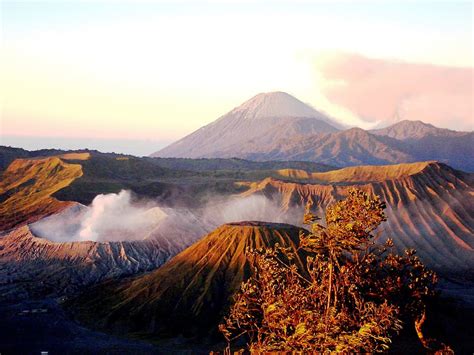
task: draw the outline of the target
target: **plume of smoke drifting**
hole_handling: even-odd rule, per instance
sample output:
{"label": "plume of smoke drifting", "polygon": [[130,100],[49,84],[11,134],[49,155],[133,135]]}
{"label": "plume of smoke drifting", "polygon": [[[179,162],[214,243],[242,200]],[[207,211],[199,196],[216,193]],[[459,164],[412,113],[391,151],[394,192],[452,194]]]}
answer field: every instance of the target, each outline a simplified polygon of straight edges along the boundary
{"label": "plume of smoke drifting", "polygon": [[103,235],[107,234],[112,235],[117,234],[127,236],[127,239],[142,239],[144,235],[148,231],[156,224],[166,217],[165,213],[161,211],[154,211],[153,216],[150,216],[151,206],[134,205],[131,201],[131,192],[123,190],[116,194],[99,195],[94,198],[90,208],[83,218],[78,235],[80,240],[97,240]]}
{"label": "plume of smoke drifting", "polygon": [[166,213],[150,202],[143,202],[133,203],[130,191],[123,190],[118,193],[104,194],[96,196],[89,207],[77,205],[60,213],[41,220],[31,225],[32,231],[38,235],[54,241],[77,241],[84,240],[101,241],[124,240],[134,240],[146,238],[153,228],[166,218]]}
{"label": "plume of smoke drifting", "polygon": [[271,222],[297,223],[301,216],[297,210],[292,213],[282,211],[277,202],[271,200],[264,196],[255,195],[246,197],[208,197],[207,202],[201,207],[197,209],[175,208],[161,206],[156,202],[149,200],[135,200],[130,191],[123,190],[118,193],[104,194],[96,196],[89,207],[77,205],[60,213],[41,220],[31,225],[33,233],[44,238],[58,242],[87,240],[98,241],[125,241],[149,239],[155,239],[179,241],[185,244],[195,241],[221,224],[249,220],[257,220]]}
{"label": "plume of smoke drifting", "polygon": [[244,221],[260,221],[280,223],[286,223],[297,224],[302,215],[298,208],[291,211],[284,211],[277,202],[262,195],[252,195],[245,197],[230,197],[216,203],[211,198],[206,205],[203,215],[204,220],[208,220],[215,226],[226,223]]}

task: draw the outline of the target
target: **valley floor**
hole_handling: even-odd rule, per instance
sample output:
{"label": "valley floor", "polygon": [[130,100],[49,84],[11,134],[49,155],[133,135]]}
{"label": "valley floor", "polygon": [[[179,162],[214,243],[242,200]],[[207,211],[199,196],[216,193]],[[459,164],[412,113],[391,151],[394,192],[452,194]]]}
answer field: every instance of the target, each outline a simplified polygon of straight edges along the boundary
{"label": "valley floor", "polygon": [[16,303],[0,304],[0,313],[0,353],[5,354],[11,353],[36,354],[46,351],[50,354],[79,353],[151,353],[158,352],[159,349],[148,343],[121,339],[85,328],[68,318],[56,299],[29,300]]}
{"label": "valley floor", "polygon": [[207,354],[216,348],[223,349],[226,344],[209,345],[196,343],[192,340],[188,340],[181,337],[163,340],[153,344],[144,341],[121,338],[86,328],[72,319],[62,308],[59,299],[50,298],[35,300],[26,300],[17,303],[13,302],[0,304],[0,354],[39,354],[44,351],[53,354],[170,354],[176,353],[185,354]]}
{"label": "valley floor", "polygon": [[[158,341],[153,344],[143,341],[121,338],[86,328],[75,321],[62,309],[60,299],[49,298],[38,300],[26,300],[17,303],[13,302],[0,304],[0,354],[37,354],[46,351],[50,354],[155,354],[173,353],[207,354],[212,350],[225,349],[225,343],[212,345],[200,343],[180,337]],[[474,305],[471,301],[474,294],[474,284],[469,285],[443,280],[440,284],[442,291],[441,305],[439,311],[432,315],[432,321],[429,326],[431,334],[443,333],[444,337],[448,337],[451,345],[457,354],[472,354],[474,347],[474,330],[471,326],[474,315]],[[393,353],[405,353],[422,351],[416,338],[412,336],[403,336],[404,340],[394,342],[392,349]],[[455,296],[463,296],[464,302],[452,301]]]}

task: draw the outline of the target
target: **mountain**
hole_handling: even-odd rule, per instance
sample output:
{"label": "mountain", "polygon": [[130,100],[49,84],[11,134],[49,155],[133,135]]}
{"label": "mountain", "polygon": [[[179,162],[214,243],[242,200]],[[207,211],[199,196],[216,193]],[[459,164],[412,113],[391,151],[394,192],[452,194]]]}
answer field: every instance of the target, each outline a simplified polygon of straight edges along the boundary
{"label": "mountain", "polygon": [[[136,239],[161,239],[167,236],[176,241],[180,241],[181,249],[172,249],[177,252],[217,226],[239,215],[243,219],[250,219],[248,211],[266,220],[298,224],[301,210],[307,198],[311,197],[319,204],[319,214],[329,204],[345,196],[348,186],[359,186],[379,195],[387,202],[390,218],[387,224],[398,246],[409,245],[415,247],[422,254],[432,249],[433,238],[447,238],[443,243],[452,243],[453,250],[459,249],[459,258],[455,258],[443,248],[435,248],[438,252],[426,254],[426,262],[437,269],[456,270],[463,265],[471,265],[472,237],[474,230],[472,198],[473,194],[473,175],[455,170],[442,163],[429,162],[383,166],[358,166],[331,171],[310,169],[320,165],[304,164],[280,164],[224,160],[227,170],[213,170],[216,166],[213,160],[181,160],[125,158],[69,153],[48,158],[22,159],[14,161],[4,173],[1,183],[0,230],[28,224],[37,236],[56,241],[70,241],[71,230],[77,230],[76,214],[66,216],[67,212],[80,207],[79,202],[90,194],[94,197],[100,193],[118,192],[122,189],[130,189],[139,196],[158,199],[161,207],[150,210],[150,231],[145,228],[116,233],[111,225],[104,233],[106,241]],[[379,163],[392,158],[393,150],[385,151],[383,142],[394,138],[373,135],[359,128],[335,133],[339,136],[335,150],[353,151],[351,156],[335,155],[340,159],[356,164],[364,160],[365,148],[370,146],[380,159],[370,163]],[[196,171],[171,169],[157,165],[161,160],[172,165],[193,167]],[[225,202],[228,196],[241,192],[240,197],[265,196],[268,200],[241,200],[237,197]],[[318,154],[330,156],[333,152],[320,150]],[[279,168],[274,170],[245,170],[261,168]],[[210,201],[202,196],[215,196]]]}
{"label": "mountain", "polygon": [[172,256],[184,248],[171,240],[156,240],[125,242],[95,242],[91,241],[59,243],[36,237],[28,226],[24,226],[0,235],[0,300],[16,300],[48,296],[60,296],[73,293],[85,286],[97,283],[105,279],[134,274],[153,269],[161,265]]}
{"label": "mountain", "polygon": [[414,140],[423,138],[427,136],[442,136],[457,137],[465,135],[466,132],[459,132],[447,129],[438,128],[430,124],[425,123],[421,121],[415,121],[403,120],[385,128],[371,130],[370,133],[380,136],[386,136],[404,141],[409,140]]}
{"label": "mountain", "polygon": [[290,136],[304,137],[312,134],[334,132],[338,130],[339,125],[321,113],[287,93],[282,92],[260,93],[215,121],[201,128],[189,135],[152,155],[154,157],[183,157],[187,158],[214,157],[222,157],[220,158],[239,156],[243,152],[251,153],[253,151],[241,143],[255,142],[262,146],[268,145],[272,146],[274,141]]}
{"label": "mountain", "polygon": [[[178,252],[218,225],[240,218],[261,218],[265,220],[298,224],[301,211],[306,199],[311,198],[318,203],[319,213],[329,204],[345,196],[348,187],[354,186],[361,187],[381,196],[387,203],[390,216],[387,226],[400,249],[407,244],[419,250],[420,255],[426,253],[425,262],[438,269],[457,270],[464,265],[471,265],[474,229],[472,197],[473,193],[473,175],[453,169],[443,163],[429,162],[383,166],[358,166],[331,171],[310,169],[319,165],[263,163],[224,159],[225,167],[232,170],[215,171],[215,160],[179,160],[126,158],[69,153],[48,158],[22,159],[14,161],[4,173],[1,183],[0,230],[28,224],[36,236],[56,241],[70,241],[71,230],[79,228],[76,222],[77,213],[66,217],[67,212],[80,207],[79,202],[90,194],[92,198],[101,193],[118,192],[122,189],[130,189],[139,196],[157,199],[161,206],[149,211],[150,230],[145,228],[115,232],[112,225],[103,233],[107,241],[147,239],[161,239],[167,236],[180,244],[182,249],[172,249]],[[335,156],[355,164],[364,160],[365,148],[370,146],[380,159],[372,164],[393,158],[394,150],[385,151],[383,142],[394,138],[373,135],[358,128],[335,133],[339,136],[335,150],[353,151],[351,156]],[[431,253],[433,241],[440,238],[456,252],[457,258],[445,248],[435,247],[436,252]],[[195,171],[173,169],[156,165],[161,161],[173,165],[194,167]],[[244,200],[254,195],[263,195],[269,199]],[[320,150],[318,154],[330,156],[333,152]],[[261,168],[278,168],[274,170],[246,170]],[[230,200],[228,195],[242,194]],[[202,196],[214,196],[208,201]]]}
{"label": "mountain", "polygon": [[[474,171],[474,132],[457,132],[435,128],[435,133],[405,130],[406,137],[412,137],[401,140],[391,136],[396,134],[391,131],[384,131],[388,135],[383,135],[381,131],[375,133],[358,128],[351,128],[346,130],[329,133],[318,133],[305,136],[292,136],[290,132],[285,138],[277,137],[272,143],[262,144],[257,140],[243,140],[241,151],[223,151],[223,155],[234,155],[242,158],[260,161],[273,160],[280,161],[289,160],[317,162],[323,164],[342,167],[369,164],[373,165],[406,163],[431,160],[436,160],[466,171]],[[412,132],[411,136],[407,132]]]}
{"label": "mountain", "polygon": [[[0,184],[0,230],[11,228],[19,224],[33,222],[41,218],[60,211],[74,204],[73,202],[60,201],[52,197],[54,193],[64,188],[83,175],[81,164],[70,164],[58,157],[54,157],[31,159],[18,159],[12,162],[4,172]],[[84,155],[82,158],[86,159],[89,157]]]}
{"label": "mountain", "polygon": [[247,158],[262,160],[283,160],[287,159],[291,160],[314,161],[325,164],[332,164],[338,166],[353,166],[363,164],[374,164],[372,165],[402,162],[412,162],[417,160],[402,149],[400,142],[388,137],[382,137],[371,134],[359,128],[352,128],[347,130],[333,133],[312,135],[301,139],[286,139],[278,141],[272,146],[265,146],[259,149],[255,146],[253,146],[255,153],[251,153]]}
{"label": "mountain", "polygon": [[0,172],[4,171],[15,159],[22,158],[24,159],[31,158],[45,157],[55,155],[60,155],[68,152],[62,150],[56,149],[45,149],[33,151],[29,151],[21,148],[17,148],[8,146],[0,146]]}
{"label": "mountain", "polygon": [[435,160],[446,163],[456,168],[467,171],[474,172],[474,132],[461,132],[445,129],[438,128],[420,121],[402,121],[386,128],[370,131],[375,135],[394,138],[401,142],[401,149],[418,161]]}
{"label": "mountain", "polygon": [[[292,211],[298,208],[302,209],[308,200],[312,201],[317,215],[322,216],[327,206],[347,196],[348,189],[355,187],[379,196],[387,205],[386,213],[388,220],[379,227],[381,239],[392,238],[398,251],[402,253],[405,248],[415,248],[422,261],[442,275],[459,275],[474,278],[472,271],[474,267],[474,206],[472,202],[474,195],[474,175],[455,170],[444,164],[433,162],[379,166],[365,166],[351,167],[324,173],[313,173],[286,169],[280,171],[281,179],[268,178],[258,183],[248,183],[249,188],[242,196],[262,195],[274,201],[285,211]],[[290,177],[294,182],[281,181]]]}
{"label": "mountain", "polygon": [[[102,328],[142,336],[155,336],[159,334],[183,334],[187,336],[199,334],[204,336],[217,331],[216,325],[225,313],[233,295],[239,288],[242,281],[249,276],[252,269],[245,255],[246,248],[263,248],[272,246],[276,243],[296,251],[299,239],[299,233],[305,231],[292,225],[260,222],[239,222],[221,226],[173,258],[159,269],[148,274],[121,281],[112,281],[89,290],[73,301],[70,305],[82,320]],[[298,258],[296,262],[302,267],[304,261]]]}
{"label": "mountain", "polygon": [[[136,336],[209,334],[225,311],[229,298],[250,268],[242,256],[247,245],[266,246],[276,240],[294,246],[300,228],[281,224],[252,222],[226,224],[202,239],[200,237],[224,222],[255,219],[273,222],[300,223],[306,201],[313,200],[315,213],[321,216],[328,205],[346,196],[349,188],[357,187],[378,195],[386,202],[388,219],[379,229],[381,242],[388,237],[393,238],[397,252],[407,248],[415,248],[422,261],[436,270],[442,279],[442,293],[466,299],[471,297],[474,263],[474,175],[454,169],[445,164],[433,161],[379,166],[364,165],[332,170],[327,166],[309,162],[254,162],[236,159],[197,159],[139,158],[90,152],[62,152],[53,156],[14,160],[3,173],[0,208],[7,212],[0,215],[4,230],[0,235],[0,298],[22,303],[25,298],[66,295],[73,298],[70,310],[91,326]],[[160,209],[146,204],[145,218],[159,220],[158,238],[149,233],[132,242],[120,241],[113,232],[102,242],[69,241],[65,237],[78,213],[89,210],[81,204],[89,204],[97,194],[117,193],[123,189],[130,190],[137,199],[147,198],[159,202]],[[376,152],[379,161],[408,158],[403,150],[404,142],[391,137],[377,135],[358,129],[318,134],[325,148],[333,146],[334,152],[352,151],[350,155],[337,154],[338,159],[355,163],[364,160],[365,150]],[[193,211],[188,224],[178,212],[184,206]],[[300,142],[306,148],[313,144],[310,136]],[[289,144],[281,146],[283,154],[291,150]],[[331,157],[332,151],[321,150],[317,152]],[[116,223],[103,223],[113,231]],[[17,314],[24,308],[19,304],[13,314]],[[209,205],[203,196],[213,196]],[[243,211],[247,216],[236,218]],[[189,237],[184,239],[172,232]],[[189,249],[182,249],[195,242]],[[84,292],[76,299],[77,292]]]}
{"label": "mountain", "polygon": [[365,164],[395,164],[431,160],[436,160],[465,171],[474,171],[474,132],[459,132],[441,128],[419,121],[402,121],[386,128],[368,131],[357,128],[347,129],[290,95],[280,92],[259,94],[209,125],[203,127],[165,148],[151,155],[152,157],[197,158],[225,158],[234,157],[257,161],[274,160],[299,160],[316,162],[341,167]]}
{"label": "mountain", "polygon": [[[32,296],[68,294],[107,278],[139,273],[156,267],[223,223],[234,220],[272,216],[276,213],[270,204],[262,198],[230,199],[229,195],[243,190],[238,181],[258,181],[267,176],[279,176],[276,169],[287,168],[313,169],[326,172],[330,167],[319,164],[303,162],[269,162],[263,163],[240,160],[184,160],[139,158],[94,152],[77,151],[44,157],[39,156],[13,160],[3,173],[0,185],[0,232],[0,277],[0,295],[20,300]],[[99,194],[118,194],[123,190],[131,191],[130,205],[139,207],[132,210],[125,205],[119,205],[122,216],[107,214],[93,222],[93,234],[81,235],[85,222],[99,210],[90,202]],[[30,152],[20,150],[20,153],[30,157]],[[83,241],[91,238],[96,241]]]}

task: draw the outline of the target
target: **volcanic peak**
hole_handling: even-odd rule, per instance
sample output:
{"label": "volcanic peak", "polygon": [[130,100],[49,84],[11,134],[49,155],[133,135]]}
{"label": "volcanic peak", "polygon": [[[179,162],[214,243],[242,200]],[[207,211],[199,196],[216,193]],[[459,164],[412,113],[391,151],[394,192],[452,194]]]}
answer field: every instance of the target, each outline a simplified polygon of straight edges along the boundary
{"label": "volcanic peak", "polygon": [[248,119],[257,119],[271,117],[316,117],[321,115],[313,108],[294,97],[284,92],[271,92],[269,93],[260,93],[233,110],[232,113],[245,112],[245,117]]}

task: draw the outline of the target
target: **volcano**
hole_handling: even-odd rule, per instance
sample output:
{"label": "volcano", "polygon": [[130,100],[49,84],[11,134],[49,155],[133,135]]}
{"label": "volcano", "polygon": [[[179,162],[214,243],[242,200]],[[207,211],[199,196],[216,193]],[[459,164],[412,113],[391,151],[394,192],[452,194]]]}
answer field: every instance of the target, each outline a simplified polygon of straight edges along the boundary
{"label": "volcano", "polygon": [[[160,268],[146,275],[125,280],[106,283],[86,292],[72,302],[71,307],[78,311],[83,321],[109,330],[151,336],[162,334],[206,335],[210,331],[218,331],[215,327],[227,310],[232,296],[240,287],[241,282],[251,274],[251,266],[245,254],[247,248],[264,248],[273,246],[278,242],[280,246],[288,247],[294,251],[298,248],[299,234],[306,230],[287,224],[256,222],[237,222],[223,225],[212,232],[173,258]],[[297,264],[303,266],[303,260],[296,259]]]}
{"label": "volcano", "polygon": [[257,95],[218,119],[165,148],[151,155],[152,157],[197,158],[238,158],[256,161],[304,161],[321,163],[338,167],[365,165],[379,165],[407,163],[434,160],[447,164],[457,169],[470,172],[474,172],[474,132],[461,132],[444,129],[419,121],[401,121],[389,127],[367,131],[357,127],[353,127],[348,129],[300,100],[284,92],[271,92]]}
{"label": "volcano", "polygon": [[80,241],[58,243],[37,237],[28,226],[23,226],[5,233],[0,233],[0,301],[28,299],[49,296],[57,297],[75,293],[82,287],[95,284],[105,279],[119,277],[138,273],[157,268],[182,249],[179,244],[161,240],[155,240],[124,242],[108,242]]}
{"label": "volcano", "polygon": [[254,151],[253,144],[265,146],[273,146],[278,140],[290,136],[302,138],[314,134],[336,132],[341,127],[338,123],[294,97],[284,92],[271,92],[258,94],[215,121],[203,127],[191,134],[152,155],[154,157],[180,157],[189,158],[212,157],[241,157],[244,152],[250,154]]}

